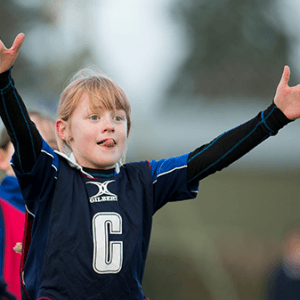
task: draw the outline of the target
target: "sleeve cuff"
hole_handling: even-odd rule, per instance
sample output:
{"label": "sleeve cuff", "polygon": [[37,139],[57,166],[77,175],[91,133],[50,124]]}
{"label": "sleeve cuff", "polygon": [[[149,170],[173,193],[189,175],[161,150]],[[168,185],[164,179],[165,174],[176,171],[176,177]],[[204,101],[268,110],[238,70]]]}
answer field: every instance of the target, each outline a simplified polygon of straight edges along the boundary
{"label": "sleeve cuff", "polygon": [[0,90],[3,90],[4,89],[10,84],[11,80],[11,75],[10,75],[12,67],[11,69],[10,67],[10,69],[0,74]]}
{"label": "sleeve cuff", "polygon": [[278,109],[276,105],[273,102],[266,110],[261,112],[261,118],[263,122],[267,128],[272,134],[276,134],[279,130],[292,121],[287,118],[280,109]]}

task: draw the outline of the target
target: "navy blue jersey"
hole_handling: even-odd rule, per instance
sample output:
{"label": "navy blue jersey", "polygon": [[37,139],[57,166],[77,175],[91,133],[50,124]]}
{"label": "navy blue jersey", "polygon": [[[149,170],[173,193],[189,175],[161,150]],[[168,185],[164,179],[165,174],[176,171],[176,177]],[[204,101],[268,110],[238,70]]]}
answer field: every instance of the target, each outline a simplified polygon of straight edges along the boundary
{"label": "navy blue jersey", "polygon": [[127,164],[108,173],[101,170],[88,170],[76,164],[73,159],[54,152],[43,140],[29,117],[24,104],[14,85],[9,71],[0,74],[0,114],[16,150],[13,161],[15,170],[29,211],[32,217],[27,228],[33,228],[31,233],[25,232],[25,237],[31,238],[31,246],[26,242],[26,261],[23,275],[26,288],[32,300],[42,296],[52,300],[67,299],[123,299],[145,299],[141,286],[150,235],[153,214],[167,202],[196,197],[198,181],[222,169],[237,160],[288,123],[289,119],[273,104],[249,121],[221,135],[209,143],[198,148],[188,154],[165,160]]}
{"label": "navy blue jersey", "polygon": [[187,184],[187,164],[188,154],[173,158],[158,161],[129,163],[119,167],[111,177],[94,178],[65,156],[55,152],[44,142],[41,152],[31,173],[23,173],[15,158],[13,162],[25,199],[32,199],[26,203],[28,208],[35,216],[32,231],[31,245],[25,265],[23,280],[30,299],[45,297],[57,300],[62,299],[93,299],[97,300],[120,299],[144,300],[146,297],[143,293],[141,286],[149,243],[153,213],[167,202],[193,198],[197,195],[198,184],[191,185]]}

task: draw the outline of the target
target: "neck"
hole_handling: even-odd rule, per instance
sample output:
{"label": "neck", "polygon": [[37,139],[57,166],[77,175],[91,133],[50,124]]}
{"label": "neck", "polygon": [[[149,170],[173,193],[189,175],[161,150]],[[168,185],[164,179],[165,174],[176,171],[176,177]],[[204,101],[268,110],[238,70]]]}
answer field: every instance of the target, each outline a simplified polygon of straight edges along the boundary
{"label": "neck", "polygon": [[87,173],[91,174],[94,177],[110,177],[114,175],[115,173],[115,168],[107,169],[99,169],[87,168],[83,167],[83,170]]}

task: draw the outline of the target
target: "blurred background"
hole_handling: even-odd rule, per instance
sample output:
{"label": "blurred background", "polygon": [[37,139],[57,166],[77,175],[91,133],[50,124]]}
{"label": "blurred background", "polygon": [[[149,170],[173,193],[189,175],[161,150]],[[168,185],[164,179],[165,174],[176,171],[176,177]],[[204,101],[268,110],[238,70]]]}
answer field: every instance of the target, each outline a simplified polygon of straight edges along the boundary
{"label": "blurred background", "polygon": [[[9,48],[18,32],[24,32],[26,37],[13,71],[15,82],[28,108],[37,109],[55,118],[59,96],[71,76],[81,67],[97,67],[123,87],[131,100],[133,124],[128,146],[127,161],[164,158],[188,152],[253,117],[271,103],[285,63],[291,67],[291,86],[300,82],[299,51],[300,0],[125,0],[0,0],[0,36],[5,45]],[[284,239],[289,230],[300,223],[299,178],[300,157],[299,120],[290,124],[250,153],[226,169],[201,181],[198,199],[167,205],[154,216],[154,225],[143,285],[145,294],[152,300],[215,299],[235,300],[267,299],[268,283],[281,262]]]}

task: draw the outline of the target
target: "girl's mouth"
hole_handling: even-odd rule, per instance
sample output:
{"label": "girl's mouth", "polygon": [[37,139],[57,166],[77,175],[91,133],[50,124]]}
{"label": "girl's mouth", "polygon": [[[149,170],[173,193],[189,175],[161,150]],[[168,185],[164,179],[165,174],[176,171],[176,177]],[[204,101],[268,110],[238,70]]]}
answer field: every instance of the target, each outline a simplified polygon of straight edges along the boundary
{"label": "girl's mouth", "polygon": [[114,139],[110,138],[106,139],[105,139],[99,142],[98,145],[100,145],[108,147],[114,147],[116,143]]}

